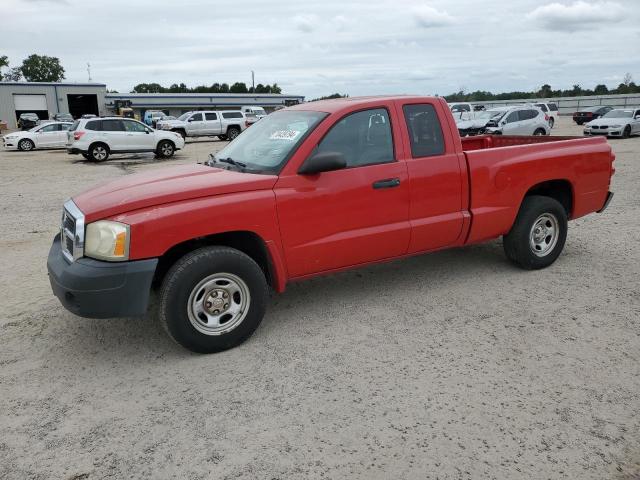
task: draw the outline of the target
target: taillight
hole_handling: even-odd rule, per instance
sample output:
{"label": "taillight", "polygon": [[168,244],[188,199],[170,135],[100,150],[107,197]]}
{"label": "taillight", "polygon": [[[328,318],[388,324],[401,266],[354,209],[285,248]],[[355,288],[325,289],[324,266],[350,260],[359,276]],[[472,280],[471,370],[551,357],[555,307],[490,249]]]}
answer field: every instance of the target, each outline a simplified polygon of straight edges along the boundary
{"label": "taillight", "polygon": [[251,124],[248,120],[246,121],[245,122],[245,126],[247,127],[251,126]]}
{"label": "taillight", "polygon": [[78,140],[87,132],[81,131],[77,131],[73,134],[75,142],[76,141]]}
{"label": "taillight", "polygon": [[593,114],[592,112],[588,112],[587,111],[586,116],[590,117],[594,115]]}
{"label": "taillight", "polygon": [[549,121],[549,117],[546,113],[545,116],[545,121]]}

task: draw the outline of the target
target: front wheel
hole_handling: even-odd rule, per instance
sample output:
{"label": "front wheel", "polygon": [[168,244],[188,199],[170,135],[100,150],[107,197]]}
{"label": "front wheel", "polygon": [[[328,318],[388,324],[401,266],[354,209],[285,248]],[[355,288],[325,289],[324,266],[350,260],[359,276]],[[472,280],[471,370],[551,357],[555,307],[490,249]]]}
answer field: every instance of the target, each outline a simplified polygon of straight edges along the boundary
{"label": "front wheel", "polygon": [[524,199],[515,222],[510,232],[503,237],[503,246],[507,257],[514,263],[524,269],[530,270],[544,268],[552,264],[558,257],[562,251],[566,240],[568,223],[567,214],[563,206],[555,199],[543,196],[532,195]]}
{"label": "front wheel", "polygon": [[255,261],[244,253],[230,247],[204,247],[185,255],[172,266],[162,284],[160,295],[159,318],[165,329],[174,340],[189,350],[199,353],[213,353],[235,347],[249,338],[259,325],[265,313],[268,296],[267,284],[264,273]]}
{"label": "front wheel", "polygon": [[229,128],[227,132],[227,136],[230,141],[232,141],[240,134],[240,130],[236,128],[232,127],[234,128]]}
{"label": "front wheel", "polygon": [[169,158],[173,156],[175,151],[175,147],[173,143],[167,140],[162,140],[158,145],[156,151],[156,155],[161,158]]}
{"label": "front wheel", "polygon": [[627,125],[624,130],[622,136],[622,138],[629,138],[631,133],[631,127],[628,125]]}
{"label": "front wheel", "polygon": [[30,151],[34,149],[35,145],[33,141],[29,139],[23,139],[19,141],[18,146],[19,150],[24,151]]}

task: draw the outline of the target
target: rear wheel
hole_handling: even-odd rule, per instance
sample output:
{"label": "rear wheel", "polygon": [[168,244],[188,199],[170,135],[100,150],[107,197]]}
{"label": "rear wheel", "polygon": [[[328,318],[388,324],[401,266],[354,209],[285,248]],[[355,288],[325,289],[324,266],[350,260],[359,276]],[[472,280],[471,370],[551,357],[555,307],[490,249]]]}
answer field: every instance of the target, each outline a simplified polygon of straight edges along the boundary
{"label": "rear wheel", "polygon": [[506,256],[514,263],[524,269],[532,270],[544,268],[552,264],[558,257],[562,251],[566,240],[568,223],[566,209],[556,200],[549,197],[533,195],[524,199],[515,222],[510,232],[503,237],[503,245]]}
{"label": "rear wheel", "polygon": [[172,142],[167,140],[162,140],[158,145],[156,151],[156,155],[161,158],[169,158],[174,155],[175,150],[175,146]]}
{"label": "rear wheel", "polygon": [[108,147],[104,144],[98,143],[100,144],[95,144],[91,146],[88,152],[89,159],[93,161],[100,162],[106,161],[109,157],[109,151]]}
{"label": "rear wheel", "polygon": [[206,247],[194,251],[184,256],[173,265],[167,274],[161,287],[159,312],[160,320],[168,333],[174,340],[191,351],[202,353],[212,353],[235,347],[249,338],[259,325],[265,313],[268,296],[267,284],[264,273],[255,261],[244,253],[230,247]]}
{"label": "rear wheel", "polygon": [[29,139],[23,139],[19,141],[18,146],[19,150],[24,151],[30,151],[34,149],[35,145],[33,141]]}
{"label": "rear wheel", "polygon": [[227,132],[227,136],[230,141],[232,141],[240,134],[240,130],[239,129],[235,127],[230,127]]}
{"label": "rear wheel", "polygon": [[544,129],[540,128],[538,129],[536,129],[533,134],[535,136],[541,136],[546,135],[546,131]]}

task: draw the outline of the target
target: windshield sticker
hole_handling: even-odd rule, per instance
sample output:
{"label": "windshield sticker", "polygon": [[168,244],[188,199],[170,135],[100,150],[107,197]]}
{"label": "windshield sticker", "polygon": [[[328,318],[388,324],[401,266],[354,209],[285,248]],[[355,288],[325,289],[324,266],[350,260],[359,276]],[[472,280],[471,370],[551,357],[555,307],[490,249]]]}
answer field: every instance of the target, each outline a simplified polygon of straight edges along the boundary
{"label": "windshield sticker", "polygon": [[301,132],[294,130],[281,130],[279,131],[274,131],[269,138],[272,140],[287,140],[292,141],[296,139]]}

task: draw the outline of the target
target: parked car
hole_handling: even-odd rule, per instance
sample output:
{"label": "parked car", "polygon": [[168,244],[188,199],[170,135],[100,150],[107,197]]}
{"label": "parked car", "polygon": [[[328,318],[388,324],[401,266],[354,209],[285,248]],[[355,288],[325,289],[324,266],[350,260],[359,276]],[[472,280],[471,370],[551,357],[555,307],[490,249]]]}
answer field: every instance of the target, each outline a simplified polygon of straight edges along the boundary
{"label": "parked car", "polygon": [[605,135],[609,137],[618,137],[627,138],[632,135],[640,134],[640,107],[632,107],[621,109],[613,109],[600,118],[589,122],[585,124],[583,133],[588,136],[593,135]]}
{"label": "parked car", "polygon": [[170,132],[155,130],[136,120],[119,117],[106,117],[97,119],[82,119],[75,122],[68,132],[66,146],[68,153],[73,154],[81,154],[88,160],[101,162],[107,160],[111,154],[124,153],[155,152],[158,157],[165,158],[171,157],[178,150],[184,148],[184,140],[180,135]]}
{"label": "parked car", "polygon": [[251,114],[255,115],[258,119],[260,119],[267,116],[267,112],[265,111],[263,107],[255,106],[242,106],[240,110],[245,114]]}
{"label": "parked car", "polygon": [[72,115],[68,113],[55,113],[52,118],[54,121],[63,122],[68,122],[73,123],[74,119]]}
{"label": "parked car", "polygon": [[514,135],[550,135],[549,117],[536,107],[532,105],[512,106],[498,119],[492,119],[486,124],[485,133],[491,134]]}
{"label": "parked car", "polygon": [[282,293],[288,282],[420,253],[478,243],[502,236],[506,257],[524,269],[539,269],[551,265],[564,249],[568,221],[606,208],[613,195],[609,192],[614,156],[605,138],[522,137],[486,136],[458,138],[452,114],[442,98],[398,96],[322,101],[287,108],[262,119],[203,164],[191,164],[122,177],[72,197],[64,206],[61,232],[53,241],[47,262],[51,288],[64,307],[77,315],[95,318],[123,317],[146,314],[152,288],[159,287],[157,312],[168,333],[183,346],[197,352],[214,352],[234,347],[250,337],[262,320],[271,288]]}
{"label": "parked car", "polygon": [[40,123],[40,120],[37,114],[33,113],[22,113],[19,117],[17,123],[18,128],[24,130],[28,130],[34,127]]}
{"label": "parked car", "polygon": [[607,106],[592,106],[581,109],[573,114],[573,120],[579,125],[581,125],[592,120],[594,120],[601,117],[613,109],[613,107]]}
{"label": "parked car", "polygon": [[494,108],[477,113],[474,119],[463,121],[457,121],[456,124],[459,133],[461,137],[478,135],[484,133],[487,123],[492,120],[496,121],[504,115],[504,113],[510,109],[510,107],[496,107]]}
{"label": "parked car", "polygon": [[534,105],[547,115],[549,119],[548,121],[550,128],[553,128],[558,119],[559,112],[558,107],[556,103],[535,103]]}
{"label": "parked car", "polygon": [[456,121],[464,121],[471,120],[475,118],[475,112],[474,107],[469,103],[464,102],[460,103],[452,103],[448,105],[453,116]]}
{"label": "parked car", "polygon": [[153,110],[147,110],[144,115],[143,120],[145,124],[154,128],[157,128],[157,122],[166,118],[168,115],[161,111]]}
{"label": "parked car", "polygon": [[41,148],[64,148],[67,140],[67,132],[73,123],[69,122],[53,122],[43,123],[27,131],[20,131],[8,134],[2,137],[4,149],[15,150],[29,151]]}
{"label": "parked car", "polygon": [[185,113],[176,120],[163,120],[158,122],[157,129],[173,131],[180,134],[183,138],[190,137],[215,136],[222,140],[233,140],[243,131],[252,124],[240,110],[225,110],[223,111],[194,111]]}

